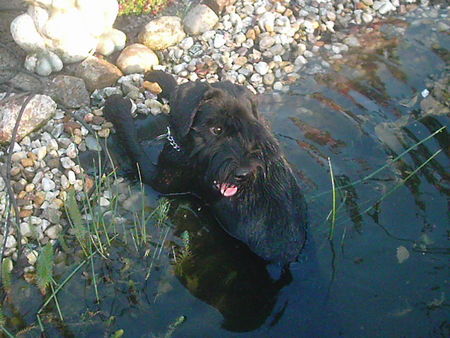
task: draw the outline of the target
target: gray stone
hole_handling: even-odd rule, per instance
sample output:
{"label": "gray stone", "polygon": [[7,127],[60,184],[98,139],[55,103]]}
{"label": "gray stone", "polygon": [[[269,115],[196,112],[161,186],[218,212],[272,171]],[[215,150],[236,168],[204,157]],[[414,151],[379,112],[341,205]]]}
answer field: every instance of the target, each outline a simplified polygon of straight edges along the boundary
{"label": "gray stone", "polygon": [[[56,110],[56,104],[49,96],[43,95],[35,95],[28,103],[24,110],[18,130],[16,141],[20,141],[27,135],[41,126],[53,116]],[[0,101],[0,144],[5,144],[11,142],[12,132],[17,120],[18,116],[24,102],[25,98],[17,95],[13,95],[6,100]]]}
{"label": "gray stone", "polygon": [[56,102],[61,105],[68,108],[78,108],[82,106],[88,106],[90,102],[89,94],[86,88],[85,84],[83,80],[77,77],[65,75],[57,75],[48,85],[45,91],[45,93],[51,97]]}
{"label": "gray stone", "polygon": [[175,16],[163,16],[159,18],[151,21],[143,28],[138,37],[139,42],[153,50],[161,50],[174,45],[178,43],[183,40],[186,35],[182,28],[181,19]]}
{"label": "gray stone", "polygon": [[216,24],[219,20],[219,18],[213,10],[206,5],[200,4],[193,7],[186,15],[183,21],[183,25],[184,29],[188,34],[192,35],[196,35],[201,34],[212,29]]}

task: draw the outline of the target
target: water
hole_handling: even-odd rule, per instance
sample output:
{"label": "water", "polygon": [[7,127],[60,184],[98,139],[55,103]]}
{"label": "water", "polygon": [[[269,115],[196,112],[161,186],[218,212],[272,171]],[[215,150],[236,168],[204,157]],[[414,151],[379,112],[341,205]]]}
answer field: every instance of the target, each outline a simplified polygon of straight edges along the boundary
{"label": "water", "polygon": [[[200,204],[187,198],[174,199],[170,216],[171,227],[151,227],[155,244],[165,238],[165,247],[152,251],[161,255],[144,257],[142,250],[136,253],[131,242],[114,246],[107,260],[95,260],[95,266],[100,302],[96,301],[90,267],[70,281],[58,295],[64,322],[58,320],[55,305],[49,304],[45,325],[50,336],[92,337],[112,334],[122,328],[126,337],[162,336],[169,334],[179,337],[271,336],[276,337],[311,336],[448,336],[450,331],[448,316],[449,301],[448,242],[449,143],[448,130],[444,130],[399,158],[400,154],[448,124],[448,114],[422,114],[420,106],[426,95],[425,89],[448,72],[450,39],[447,33],[436,31],[437,19],[408,22],[393,21],[360,36],[362,47],[351,51],[324,71],[313,65],[302,73],[302,77],[289,93],[278,95],[268,94],[262,97],[261,110],[270,122],[301,182],[310,207],[310,240],[299,262],[292,267],[291,274],[274,283],[265,267],[237,242],[227,238]],[[25,335],[36,336],[35,313],[43,303],[36,290],[23,282],[14,283],[10,304],[3,307],[10,319],[7,326],[12,330],[29,329]],[[329,240],[330,220],[325,219],[332,209],[330,164],[339,190],[333,240]],[[176,265],[172,253],[182,251],[188,241],[189,252],[183,260],[179,253]],[[67,269],[59,265],[54,270],[60,278],[67,275]],[[384,166],[383,170],[367,179],[363,179]],[[419,172],[413,172],[428,160]]]}

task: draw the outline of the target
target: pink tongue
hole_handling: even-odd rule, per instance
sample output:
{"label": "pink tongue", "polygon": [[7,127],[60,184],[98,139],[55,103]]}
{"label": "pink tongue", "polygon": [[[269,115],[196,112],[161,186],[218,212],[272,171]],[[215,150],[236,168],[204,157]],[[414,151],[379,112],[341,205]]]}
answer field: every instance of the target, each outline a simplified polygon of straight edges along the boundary
{"label": "pink tongue", "polygon": [[219,185],[222,195],[226,197],[230,197],[236,194],[238,190],[238,189],[236,186],[228,184],[223,184]]}

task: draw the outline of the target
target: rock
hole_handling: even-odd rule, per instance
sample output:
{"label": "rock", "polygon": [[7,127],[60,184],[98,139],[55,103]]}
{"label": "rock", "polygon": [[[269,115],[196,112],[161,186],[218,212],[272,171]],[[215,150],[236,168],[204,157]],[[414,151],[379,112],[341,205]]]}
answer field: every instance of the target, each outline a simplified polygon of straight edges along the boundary
{"label": "rock", "polygon": [[385,2],[384,2],[378,10],[379,13],[383,15],[387,14],[390,11],[396,10],[396,8],[391,2],[387,1]]}
{"label": "rock", "polygon": [[133,44],[126,47],[121,53],[116,61],[116,65],[121,69],[124,74],[141,73],[151,70],[154,66],[160,64],[157,55],[149,48],[144,45],[140,44]]}
{"label": "rock", "polygon": [[257,72],[261,75],[266,75],[269,70],[269,66],[266,62],[262,61],[255,64],[254,67],[256,71]]}
{"label": "rock", "polygon": [[36,150],[37,159],[40,161],[44,159],[47,154],[47,147],[43,146],[42,146],[37,149]]}
{"label": "rock", "polygon": [[235,0],[204,0],[203,3],[205,4],[213,10],[217,15],[221,14],[226,7],[232,5],[237,1]]}
{"label": "rock", "polygon": [[17,246],[17,242],[14,236],[10,235],[8,236],[7,237],[6,243],[5,247],[9,249],[11,248],[15,248]]}
{"label": "rock", "polygon": [[20,224],[20,232],[23,237],[32,237],[33,233],[32,229],[31,228],[29,223],[25,222],[24,222]]}
{"label": "rock", "polygon": [[32,250],[28,252],[27,251],[26,256],[27,260],[30,265],[35,265],[35,264],[37,261],[38,256],[38,252],[36,250]]}
{"label": "rock", "polygon": [[93,50],[107,54],[123,48],[125,44],[125,34],[112,28],[113,24],[118,13],[118,1],[104,0],[94,1],[29,1],[29,6],[27,12],[17,17],[12,21],[10,29],[15,42],[28,52],[25,65],[28,70],[35,71],[44,77],[55,71],[61,71],[63,63],[71,63],[80,61],[89,56]]}
{"label": "rock", "polygon": [[[38,128],[50,119],[54,114],[56,110],[56,104],[49,96],[43,95],[35,95],[28,103],[23,112],[18,131],[16,141],[20,141],[27,135]],[[17,95],[13,95],[6,100],[0,101],[0,144],[5,144],[11,142],[12,132],[25,98]]]}
{"label": "rock", "polygon": [[436,100],[433,96],[429,95],[419,103],[422,110],[422,114],[427,115],[447,115],[450,113],[450,109]]}
{"label": "rock", "polygon": [[183,49],[184,50],[188,50],[194,45],[194,41],[192,37],[187,37],[181,41],[179,45],[179,47]]}
{"label": "rock", "polygon": [[263,83],[267,86],[272,86],[275,80],[275,75],[274,77],[273,73],[267,73],[267,74],[263,76]]}
{"label": "rock", "polygon": [[90,135],[88,135],[85,140],[87,148],[90,150],[97,151],[101,151],[102,149],[100,145],[94,136]]}
{"label": "rock", "polygon": [[75,165],[75,163],[71,158],[67,157],[61,157],[60,160],[61,164],[64,169],[70,169],[74,167]]}
{"label": "rock", "polygon": [[96,89],[101,89],[107,87],[113,86],[119,78],[123,75],[119,68],[105,60],[98,58],[94,56],[90,56],[80,63],[75,65],[71,65],[66,68],[69,73],[77,76],[81,78],[85,81],[86,87],[90,93]]}
{"label": "rock", "polygon": [[41,182],[43,192],[44,191],[49,191],[54,190],[56,186],[55,182],[50,179],[46,177],[44,177]]}
{"label": "rock", "polygon": [[11,161],[14,163],[20,162],[22,160],[26,158],[27,158],[27,153],[24,151],[18,151],[20,152],[16,152],[11,155]]}
{"label": "rock", "polygon": [[110,201],[106,198],[102,196],[101,196],[99,200],[99,205],[103,207],[108,207],[110,205]]}
{"label": "rock", "polygon": [[22,166],[26,168],[27,167],[33,167],[34,165],[34,161],[32,159],[28,158],[25,158],[20,161],[20,162]]}
{"label": "rock", "polygon": [[276,17],[274,13],[270,12],[266,12],[259,18],[258,23],[258,24],[262,31],[272,32],[274,31],[275,21]]}
{"label": "rock", "polygon": [[42,218],[49,221],[54,224],[58,224],[60,223],[62,212],[54,208],[50,207],[47,207],[42,213]]}
{"label": "rock", "polygon": [[60,224],[56,224],[47,228],[44,233],[47,236],[51,239],[58,239],[59,235],[60,234],[62,230],[62,226]]}
{"label": "rock", "polygon": [[174,45],[178,43],[185,38],[185,34],[182,28],[181,19],[177,17],[173,16],[163,16],[159,18],[151,21],[143,28],[138,37],[139,42],[143,44],[149,48],[153,50],[161,50]]}
{"label": "rock", "polygon": [[[269,35],[265,35],[264,37],[261,33],[259,44],[259,46],[261,51],[264,50],[268,49],[274,45],[276,41],[275,42],[275,38]],[[268,33],[263,33],[266,34]]]}
{"label": "rock", "polygon": [[183,21],[183,25],[184,29],[188,34],[192,35],[196,35],[204,33],[212,29],[216,25],[219,20],[219,18],[213,10],[205,4],[200,4],[193,7],[186,15]]}
{"label": "rock", "polygon": [[369,23],[373,21],[373,16],[371,14],[367,13],[363,13],[362,16],[362,18],[365,23]]}
{"label": "rock", "polygon": [[65,75],[57,75],[49,84],[44,93],[48,95],[56,102],[61,105],[68,108],[78,108],[82,106],[88,106],[90,102],[89,94],[86,88],[86,86],[83,80],[77,77]]}
{"label": "rock", "polygon": [[225,45],[226,41],[224,35],[220,34],[216,34],[214,40],[213,44],[214,48],[218,49]]}

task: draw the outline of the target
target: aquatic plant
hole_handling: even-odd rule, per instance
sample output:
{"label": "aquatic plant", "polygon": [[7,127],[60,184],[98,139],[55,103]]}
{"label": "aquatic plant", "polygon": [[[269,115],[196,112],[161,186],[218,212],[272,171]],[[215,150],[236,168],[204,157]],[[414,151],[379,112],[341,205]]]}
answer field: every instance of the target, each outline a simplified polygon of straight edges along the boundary
{"label": "aquatic plant", "polygon": [[136,15],[149,13],[156,14],[160,10],[167,4],[168,0],[118,0],[119,6],[119,15]]}
{"label": "aquatic plant", "polygon": [[42,294],[46,294],[46,288],[52,283],[53,275],[53,261],[54,263],[53,247],[51,243],[47,243],[42,249],[38,257],[37,262],[36,268],[37,284]]}
{"label": "aquatic plant", "polygon": [[1,272],[3,289],[8,293],[10,291],[12,284],[11,279],[12,281],[11,270],[12,262],[11,258],[8,257],[3,259],[1,266]]}

